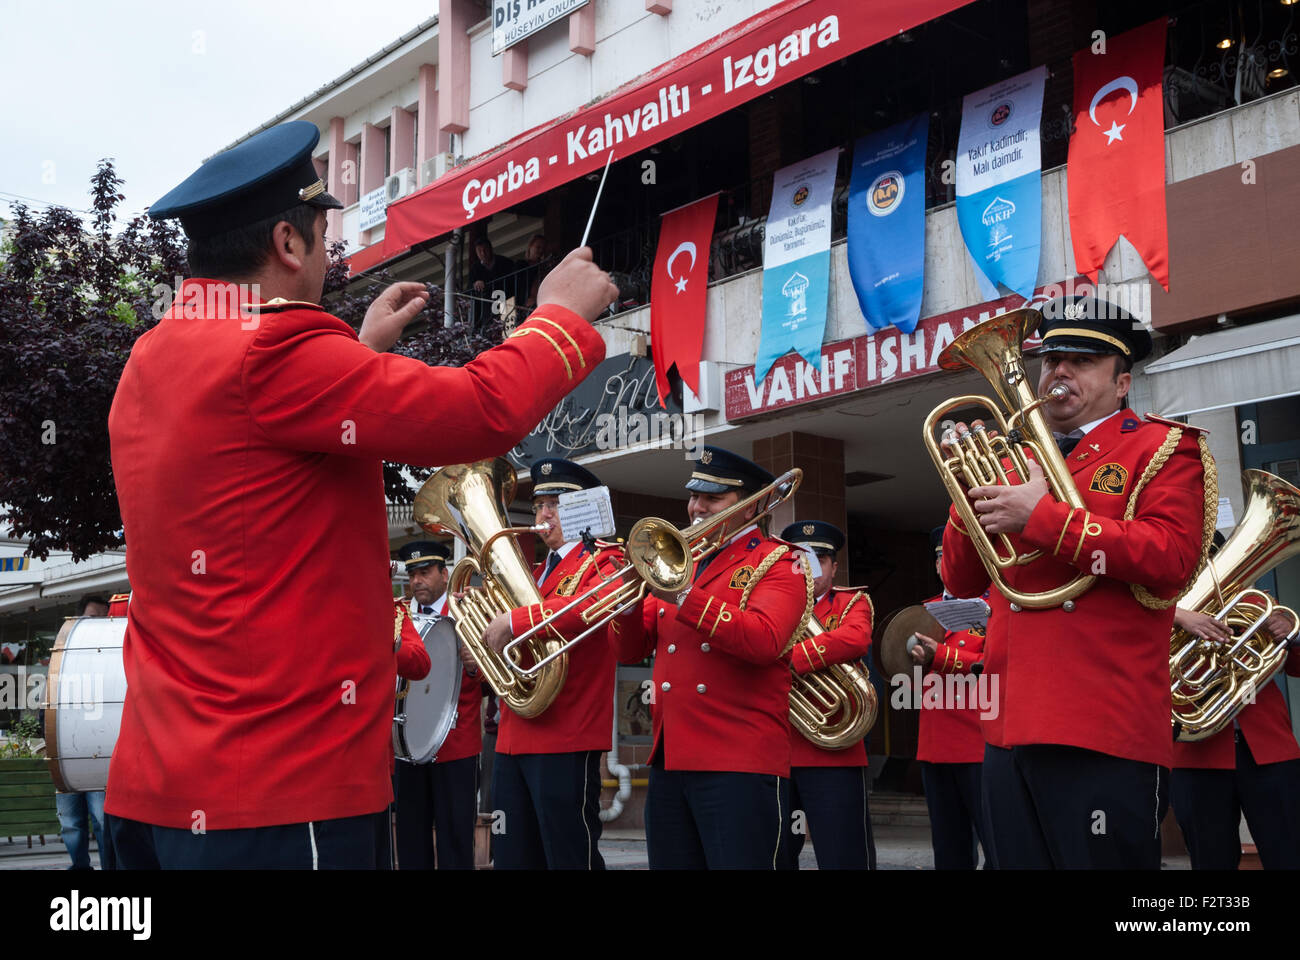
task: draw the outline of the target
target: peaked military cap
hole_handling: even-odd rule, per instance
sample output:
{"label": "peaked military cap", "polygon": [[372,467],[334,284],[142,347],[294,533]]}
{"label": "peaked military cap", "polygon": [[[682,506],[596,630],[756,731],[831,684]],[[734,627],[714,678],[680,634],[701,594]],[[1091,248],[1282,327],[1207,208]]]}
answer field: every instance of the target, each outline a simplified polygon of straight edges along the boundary
{"label": "peaked military cap", "polygon": [[705,445],[702,450],[691,475],[685,486],[688,491],[702,493],[719,494],[734,490],[749,493],[756,492],[774,481],[773,475],[755,463],[739,455],[718,447]]}
{"label": "peaked military cap", "polygon": [[446,564],[451,558],[452,552],[449,547],[434,541],[413,541],[403,545],[399,550],[399,558],[403,561],[408,572],[426,567],[435,564]]}
{"label": "peaked military cap", "polygon": [[192,239],[202,239],[245,226],[286,211],[301,202],[322,209],[343,209],[343,204],[326,192],[312,160],[312,152],[319,140],[319,129],[308,121],[293,121],[272,127],[215,156],[150,207],[148,213],[152,219],[180,219],[186,235]]}
{"label": "peaked military cap", "polygon": [[942,554],[943,546],[943,538],[946,524],[933,528],[930,532],[930,540],[931,546],[937,556]]}
{"label": "peaked military cap", "polygon": [[1043,339],[1041,352],[1055,351],[1081,353],[1117,354],[1125,357],[1130,363],[1140,361],[1151,353],[1152,337],[1133,316],[1119,306],[1093,296],[1075,294],[1056,298],[1043,305],[1040,311],[1043,318],[1038,330]]}
{"label": "peaked military cap", "polygon": [[780,534],[780,539],[792,543],[810,546],[816,553],[837,553],[845,545],[845,534],[837,527],[825,521],[797,521],[784,528]]}
{"label": "peaked military cap", "polygon": [[533,498],[543,495],[557,495],[568,492],[602,486],[601,482],[593,473],[574,462],[560,458],[545,458],[534,463],[530,471],[533,482]]}

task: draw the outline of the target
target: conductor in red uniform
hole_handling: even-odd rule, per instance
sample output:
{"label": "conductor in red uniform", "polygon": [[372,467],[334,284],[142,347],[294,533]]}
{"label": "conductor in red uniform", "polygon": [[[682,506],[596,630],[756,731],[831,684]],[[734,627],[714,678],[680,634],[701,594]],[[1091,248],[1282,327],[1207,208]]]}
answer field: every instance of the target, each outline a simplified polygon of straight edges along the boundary
{"label": "conductor in red uniform", "polygon": [[[648,596],[642,608],[614,620],[610,626],[620,662],[638,662],[654,653],[652,717],[653,741],[645,818],[650,869],[778,869],[781,858],[782,835],[789,820],[790,731],[789,720],[790,671],[784,657],[812,608],[812,580],[796,549],[762,534],[752,508],[731,527],[739,527],[711,557],[696,565],[693,584],[676,594]],[[773,482],[773,476],[751,461],[718,447],[705,446],[686,486],[691,495],[687,509],[692,521],[705,521]]]}
{"label": "conductor in red uniform", "polygon": [[[995,866],[982,804],[982,765],[985,749],[978,697],[970,696],[970,686],[954,686],[952,703],[945,694],[941,706],[930,707],[923,697],[919,723],[917,753],[931,826],[931,840],[935,870],[974,869],[978,863],[977,841],[984,849],[987,869]],[[955,674],[964,680],[982,669],[986,627],[957,631],[946,631],[937,639],[918,634],[912,657],[926,672],[941,676]],[[936,555],[936,572],[941,572],[943,527],[933,529],[931,536]],[[947,590],[926,602],[953,599]]]}
{"label": "conductor in red uniform", "polygon": [[[1214,464],[1197,429],[1149,418],[1144,423],[1124,407],[1133,365],[1150,351],[1150,336],[1125,311],[1092,297],[1070,296],[1045,304],[1039,396],[1061,383],[1069,395],[1042,407],[1085,506],[1075,509],[1051,496],[1036,464],[1026,482],[968,490],[984,530],[1008,534],[1018,553],[1041,550],[1041,556],[1004,574],[1013,589],[1036,593],[1061,585],[1080,572],[1098,577],[1078,599],[1047,609],[1022,609],[994,590],[984,660],[986,673],[1000,677],[1000,710],[984,723],[986,749],[983,776],[995,858],[999,868],[1160,868],[1159,826],[1168,804],[1168,771],[1172,761],[1168,657],[1175,601],[1201,569],[1217,509],[1217,490],[1206,469]],[[991,580],[954,509],[945,533],[941,580],[958,597],[980,597]]]}
{"label": "conductor in red uniform", "polygon": [[[795,816],[787,825],[787,866],[795,870],[807,833],[812,833],[818,869],[875,869],[875,854],[868,801],[868,756],[862,740],[843,749],[824,749],[806,738],[792,723],[790,739],[791,750],[790,805]],[[817,637],[799,641],[790,651],[790,665],[796,674],[805,675],[838,663],[856,664],[866,675],[867,668],[862,661],[870,651],[874,611],[868,593],[862,588],[832,586],[838,571],[837,553],[845,546],[845,535],[838,527],[823,521],[801,521],[789,525],[781,532],[781,540],[794,543],[816,557],[818,570],[814,578],[815,605],[812,613],[826,631]]]}
{"label": "conductor in red uniform", "polygon": [[[433,760],[423,763],[401,762],[397,765],[394,787],[397,816],[396,839],[398,866],[402,869],[474,869],[474,831],[477,809],[477,775],[482,736],[480,718],[482,699],[481,679],[471,657],[463,653],[460,691],[455,724]],[[451,553],[449,547],[427,539],[404,544],[398,552],[411,579],[413,594],[409,608],[411,616],[426,618],[447,616],[447,563]],[[437,827],[437,851],[432,836]]]}
{"label": "conductor in red uniform", "polygon": [[[190,279],[160,323],[137,340],[119,383],[109,419],[113,471],[127,540],[127,567],[134,591],[123,645],[128,694],[110,773],[107,807],[126,867],[374,867],[373,816],[391,801],[388,762],[395,665],[382,460],[426,465],[488,458],[510,448],[603,358],[604,344],[589,323],[617,292],[586,251],[575,251],[549,275],[539,296],[543,305],[502,344],[459,369],[436,368],[385,352],[428,301],[423,284],[394,284],[375,300],[358,334],[318,306],[326,270],[325,209],[339,207],[318,179],[311,155],[320,133],[310,122],[273,126],[214,158],[149,209],[153,218],[180,218],[189,240]],[[335,590],[340,570],[350,571],[352,591]]]}
{"label": "conductor in red uniform", "polygon": [[[605,630],[599,628],[568,651],[568,669],[564,684],[549,707],[530,719],[515,714],[503,700],[493,770],[493,808],[504,815],[504,831],[494,836],[493,856],[496,869],[605,869],[598,845],[602,827],[599,817],[600,757],[612,746],[614,685],[617,665]],[[548,550],[547,558],[533,570],[544,603],[516,609],[510,613],[509,635],[519,636],[599,581],[601,557],[580,540],[566,541],[557,510],[560,494],[601,486],[599,479],[580,465],[557,457],[536,461],[531,468],[535,524],[550,526],[542,538]],[[567,641],[588,629],[579,615],[587,604],[552,622],[553,633]]]}

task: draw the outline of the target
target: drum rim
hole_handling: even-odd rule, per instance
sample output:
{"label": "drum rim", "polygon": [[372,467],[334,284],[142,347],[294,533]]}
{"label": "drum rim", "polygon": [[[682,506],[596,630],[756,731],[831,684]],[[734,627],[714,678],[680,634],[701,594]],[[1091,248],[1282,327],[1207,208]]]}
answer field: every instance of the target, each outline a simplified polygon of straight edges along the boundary
{"label": "drum rim", "polygon": [[58,685],[60,681],[67,640],[76,624],[86,618],[81,617],[66,618],[53,646],[42,707],[45,712],[45,738],[47,767],[58,792],[72,792],[62,775],[58,745]]}
{"label": "drum rim", "polygon": [[[399,713],[395,706],[393,728],[396,759],[418,765],[434,762],[455,727],[455,722],[459,712],[459,696],[463,683],[463,668],[455,669],[460,667],[459,657],[453,656],[451,662],[459,681],[455,686],[455,696],[451,701],[449,713],[450,719],[446,730],[438,740],[435,747],[422,759],[414,759],[410,741],[406,735],[406,725],[395,723]],[[422,682],[429,676],[427,675],[417,680],[399,678],[396,695],[400,696],[411,689],[412,685]],[[439,617],[430,622],[426,631],[421,631],[421,640],[424,641],[443,620],[447,621],[454,628],[454,621],[447,617]],[[435,669],[431,662],[430,672]],[[406,716],[405,712],[401,712],[400,716]]]}

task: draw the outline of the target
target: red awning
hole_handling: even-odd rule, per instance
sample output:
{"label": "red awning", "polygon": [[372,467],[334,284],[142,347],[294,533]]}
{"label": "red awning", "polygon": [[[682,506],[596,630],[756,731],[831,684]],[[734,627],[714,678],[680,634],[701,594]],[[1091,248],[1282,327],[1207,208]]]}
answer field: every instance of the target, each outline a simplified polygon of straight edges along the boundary
{"label": "red awning", "polygon": [[862,49],[965,5],[971,0],[874,0],[869,4],[846,0],[786,0],[653,70],[600,101],[525,132],[464,167],[389,206],[382,253],[369,247],[351,258],[354,272],[399,255],[413,246],[517,204],[603,166],[612,148],[616,158],[629,156]]}

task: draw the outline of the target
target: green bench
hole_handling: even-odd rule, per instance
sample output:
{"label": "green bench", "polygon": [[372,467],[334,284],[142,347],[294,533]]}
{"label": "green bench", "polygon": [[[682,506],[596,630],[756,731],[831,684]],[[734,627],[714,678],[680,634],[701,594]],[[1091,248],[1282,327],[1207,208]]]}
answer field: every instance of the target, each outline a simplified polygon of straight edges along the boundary
{"label": "green bench", "polygon": [[27,837],[28,847],[32,847],[32,837],[39,837],[43,846],[45,834],[59,836],[61,829],[57,814],[54,785],[45,758],[27,759],[0,759],[0,836],[6,836],[11,842],[14,837]]}

